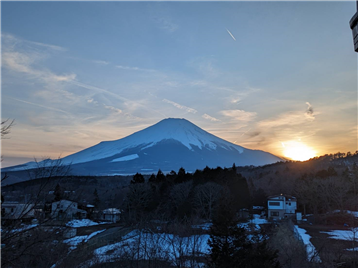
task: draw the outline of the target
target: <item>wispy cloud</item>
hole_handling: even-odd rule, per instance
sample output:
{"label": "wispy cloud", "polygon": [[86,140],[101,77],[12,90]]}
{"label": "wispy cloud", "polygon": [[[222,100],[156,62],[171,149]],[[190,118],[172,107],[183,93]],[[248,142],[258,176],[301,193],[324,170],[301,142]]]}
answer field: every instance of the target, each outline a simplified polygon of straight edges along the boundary
{"label": "wispy cloud", "polygon": [[308,102],[306,102],[307,106],[308,106],[306,110],[306,113],[305,113],[308,118],[314,119],[315,117],[314,118],[314,113],[312,105]]}
{"label": "wispy cloud", "polygon": [[234,41],[236,41],[236,40],[232,33],[227,29],[226,28],[227,31]]}
{"label": "wispy cloud", "polygon": [[123,101],[123,105],[127,107],[129,109],[135,109],[139,107],[147,111],[150,111],[154,113],[162,115],[161,116],[161,117],[165,116],[165,115],[158,111],[149,107],[148,106],[143,104],[138,100],[134,101],[124,97],[116,93],[110,91],[106,89],[86,84],[76,81],[72,81],[68,82],[70,83],[79,87],[80,87],[98,92],[107,94],[112,97],[119,100]]}
{"label": "wispy cloud", "polygon": [[98,103],[98,101],[96,101],[92,98],[93,99],[89,99],[88,98],[87,103],[93,103],[95,105],[99,104]]}
{"label": "wispy cloud", "polygon": [[92,62],[96,63],[97,64],[103,65],[107,65],[110,63],[108,61],[98,60],[93,60]]}
{"label": "wispy cloud", "polygon": [[54,73],[47,69],[43,68],[36,67],[38,63],[42,61],[48,57],[47,52],[43,51],[40,53],[38,47],[46,48],[46,49],[54,51],[66,51],[62,47],[24,40],[15,37],[9,34],[2,34],[3,44],[2,62],[3,66],[9,70],[16,72],[24,73],[34,78],[40,79],[46,82],[60,82],[73,80],[76,78],[76,74],[63,74],[59,75]]}
{"label": "wispy cloud", "polygon": [[105,108],[110,110],[116,113],[120,113],[118,114],[122,113],[122,110],[114,107],[112,107],[114,106],[104,105]]}
{"label": "wispy cloud", "polygon": [[55,45],[42,43],[40,42],[36,42],[27,40],[17,37],[14,36],[14,35],[6,33],[2,33],[1,36],[3,40],[1,40],[5,43],[10,43],[13,45],[11,46],[20,45],[24,46],[29,45],[31,45],[40,47],[51,50],[58,51],[66,51],[67,49],[63,47]]}
{"label": "wispy cloud", "polygon": [[230,117],[233,119],[246,122],[254,120],[257,114],[255,113],[257,112],[249,112],[242,110],[224,110],[219,112],[225,116]]}
{"label": "wispy cloud", "polygon": [[187,112],[195,114],[196,112],[197,114],[197,110],[194,109],[183,105],[181,105],[175,102],[165,99],[162,100],[162,101],[172,105],[182,110],[186,110]]}
{"label": "wispy cloud", "polygon": [[170,33],[172,33],[176,31],[179,27],[177,24],[173,23],[171,19],[170,18],[162,17],[153,17],[154,21],[159,25],[159,28],[164,30]]}
{"label": "wispy cloud", "polygon": [[311,122],[315,119],[315,115],[318,113],[314,113],[313,108],[310,103],[306,103],[308,106],[306,112],[298,111],[292,111],[285,113],[282,114],[275,118],[271,119],[264,120],[259,122],[258,125],[261,127],[272,127],[291,126],[300,125],[306,123]]}
{"label": "wispy cloud", "polygon": [[197,57],[199,58],[192,59],[192,60],[188,62],[188,65],[193,68],[200,73],[206,77],[206,79],[209,79],[218,77],[220,73],[218,69],[216,68],[214,64],[215,60],[213,57]]}
{"label": "wispy cloud", "polygon": [[153,72],[156,70],[150,69],[148,69],[136,67],[125,66],[119,65],[114,66],[119,69],[129,70],[136,71],[142,71]]}
{"label": "wispy cloud", "polygon": [[48,44],[41,43],[37,42],[27,41],[28,42],[31,44],[47,48],[52,50],[63,51],[67,51],[67,49],[59,46]]}
{"label": "wispy cloud", "polygon": [[11,97],[7,97],[7,98],[20,102],[28,104],[39,107],[44,108],[46,109],[55,111],[63,113],[67,115],[70,115],[70,113],[60,109],[56,109],[56,108],[43,105],[27,101]]}
{"label": "wispy cloud", "polygon": [[205,114],[202,115],[203,118],[214,122],[220,121],[220,120],[209,115],[205,113]]}

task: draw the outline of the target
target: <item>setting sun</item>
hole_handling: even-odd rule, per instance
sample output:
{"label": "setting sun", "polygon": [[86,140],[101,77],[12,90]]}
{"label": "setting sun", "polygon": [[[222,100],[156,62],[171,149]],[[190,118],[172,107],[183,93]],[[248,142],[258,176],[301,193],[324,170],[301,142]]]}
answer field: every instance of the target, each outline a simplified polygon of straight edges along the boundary
{"label": "setting sun", "polygon": [[285,156],[292,159],[292,160],[303,161],[307,160],[316,156],[316,152],[311,148],[301,142],[291,141],[292,142],[282,143],[282,145],[284,148],[283,152],[284,156]]}

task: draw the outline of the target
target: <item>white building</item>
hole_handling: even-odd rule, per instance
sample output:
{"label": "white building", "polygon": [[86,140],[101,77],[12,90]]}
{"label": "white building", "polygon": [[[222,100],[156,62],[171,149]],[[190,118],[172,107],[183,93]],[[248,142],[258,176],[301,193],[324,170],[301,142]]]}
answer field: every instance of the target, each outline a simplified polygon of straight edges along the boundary
{"label": "white building", "polygon": [[268,199],[268,218],[271,219],[275,219],[279,220],[294,215],[297,208],[297,201],[295,197],[281,194],[282,195],[269,196]]}
{"label": "white building", "polygon": [[77,202],[66,200],[59,200],[61,201],[53,202],[52,204],[51,209],[51,216],[56,219],[61,220],[68,219],[68,220],[80,218],[80,219],[85,218],[86,218],[87,214],[88,213],[84,210],[78,209],[78,205]]}
{"label": "white building", "polygon": [[35,217],[35,213],[34,204],[28,204],[13,202],[5,202],[1,204],[2,214],[2,219],[13,219],[11,220],[20,219],[24,219],[33,218]]}
{"label": "white building", "polygon": [[120,216],[121,212],[119,209],[113,208],[110,208],[103,210],[102,220],[114,222],[115,223],[120,220]]}

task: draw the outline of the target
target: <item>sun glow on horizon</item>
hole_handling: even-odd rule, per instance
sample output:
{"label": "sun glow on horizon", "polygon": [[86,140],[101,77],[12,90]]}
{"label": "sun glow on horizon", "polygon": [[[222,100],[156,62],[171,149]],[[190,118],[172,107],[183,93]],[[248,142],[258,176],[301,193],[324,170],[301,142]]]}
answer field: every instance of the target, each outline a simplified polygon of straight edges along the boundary
{"label": "sun glow on horizon", "polygon": [[314,150],[303,143],[295,141],[292,141],[288,142],[282,143],[284,156],[297,161],[305,161],[316,156],[317,156],[317,154]]}

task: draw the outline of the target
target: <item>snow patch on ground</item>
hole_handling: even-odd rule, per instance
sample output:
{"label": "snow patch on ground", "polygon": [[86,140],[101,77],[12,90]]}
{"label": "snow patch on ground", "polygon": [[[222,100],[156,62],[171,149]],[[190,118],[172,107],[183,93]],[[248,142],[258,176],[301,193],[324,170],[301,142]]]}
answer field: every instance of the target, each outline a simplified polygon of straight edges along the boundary
{"label": "snow patch on ground", "polygon": [[351,230],[333,230],[329,232],[326,232],[322,231],[319,233],[325,233],[329,235],[330,237],[328,238],[339,240],[344,240],[353,241],[353,237],[355,240],[356,241],[358,241],[358,228],[355,228]]}
{"label": "snow patch on ground", "polygon": [[139,158],[138,154],[131,154],[133,155],[129,155],[118,158],[112,160],[111,162],[115,162],[128,161],[133,160]]}
{"label": "snow patch on ground", "polygon": [[261,218],[260,215],[256,214],[253,214],[253,218],[248,222],[244,223],[239,223],[238,226],[246,229],[250,229],[251,226],[255,226],[256,231],[257,230],[260,229],[260,225],[263,224],[267,224],[268,222],[265,218]]}
{"label": "snow patch on ground", "polygon": [[308,260],[313,262],[320,263],[321,261],[321,260],[314,246],[310,241],[311,236],[306,233],[307,232],[305,229],[299,228],[296,224],[294,227],[295,234],[298,235],[303,242],[306,247],[307,254]]}
{"label": "snow patch on ground", "polygon": [[345,250],[349,251],[358,251],[358,247],[354,247],[356,248],[351,248]]}
{"label": "snow patch on ground", "polygon": [[208,222],[209,223],[205,223],[197,225],[193,225],[192,228],[196,228],[204,230],[210,230],[210,229],[212,225],[212,223]]}
{"label": "snow patch on ground", "polygon": [[80,220],[75,220],[69,221],[67,224],[66,222],[66,226],[71,227],[77,228],[82,227],[92,226],[102,224],[106,224],[104,223],[100,223],[94,222],[88,219],[84,219]]}
{"label": "snow patch on ground", "polygon": [[141,232],[137,230],[134,230],[122,238],[123,240],[120,242],[102,247],[94,250],[94,261],[90,261],[89,266],[93,265],[96,263],[105,263],[114,261],[129,253],[135,254],[134,259],[150,259],[148,258],[164,259],[169,258],[173,265],[177,265],[181,256],[185,255],[189,255],[194,251],[201,255],[209,253],[209,247],[207,243],[210,237],[209,235],[195,235],[187,237],[181,237],[173,234],[161,233]]}
{"label": "snow patch on ground", "polygon": [[353,217],[358,217],[358,211],[342,210],[344,211],[338,210],[334,210],[333,213],[338,213],[345,212],[349,214],[355,216]]}
{"label": "snow patch on ground", "polygon": [[64,240],[63,242],[69,245],[70,245],[70,250],[72,250],[76,249],[79,244],[88,242],[88,240],[89,240],[96,235],[105,231],[106,229],[98,231],[92,233],[89,235],[80,236],[76,236],[72,238]]}
{"label": "snow patch on ground", "polygon": [[23,225],[23,227],[16,229],[11,230],[11,233],[17,233],[21,232],[34,228],[38,226],[38,224],[32,224],[30,225]]}
{"label": "snow patch on ground", "polygon": [[[262,224],[266,224],[268,223],[267,219],[263,218],[261,218],[261,216],[257,214],[253,214],[253,218],[247,222],[241,223],[240,223],[236,226],[241,227],[246,229],[250,229],[250,228],[253,224],[257,230],[260,229],[260,225]],[[212,223],[208,222],[209,223],[205,223],[197,225],[193,225],[192,228],[198,228],[204,230],[210,230]]]}
{"label": "snow patch on ground", "polygon": [[[241,227],[242,227],[246,229],[250,229],[250,226],[254,225],[257,230],[261,228],[260,227],[259,225],[263,224],[267,224],[268,222],[265,218],[261,218],[261,216],[257,214],[253,214],[253,218],[247,222],[241,223],[240,223],[236,226]],[[208,222],[209,223],[205,223],[197,225],[193,225],[192,228],[198,228],[204,230],[210,230],[212,223]]]}

